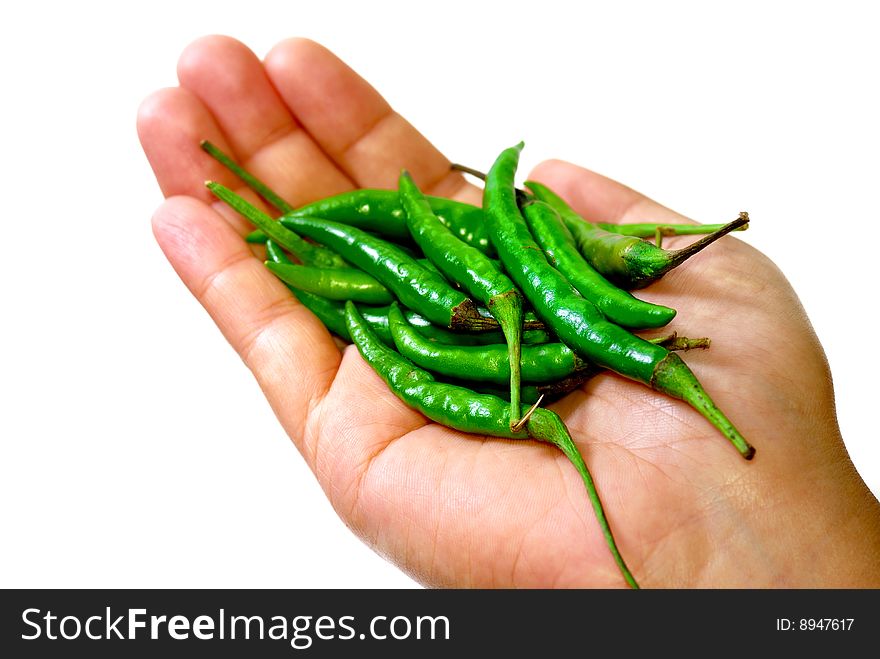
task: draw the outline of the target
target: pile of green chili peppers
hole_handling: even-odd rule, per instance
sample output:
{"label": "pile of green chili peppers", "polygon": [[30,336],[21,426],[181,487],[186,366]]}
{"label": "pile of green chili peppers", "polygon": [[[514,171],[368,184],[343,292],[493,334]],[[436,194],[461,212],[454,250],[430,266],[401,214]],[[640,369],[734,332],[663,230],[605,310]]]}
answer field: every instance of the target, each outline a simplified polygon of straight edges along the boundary
{"label": "pile of green chili peppers", "polygon": [[[220,184],[207,182],[209,189],[257,227],[247,240],[266,244],[266,266],[337,336],[354,344],[395,395],[433,421],[467,433],[550,443],[562,450],[580,474],[608,546],[627,584],[639,588],[617,547],[592,478],[561,417],[539,404],[572,392],[598,371],[607,369],[688,403],[710,421],[747,460],[754,456],[753,449],[713,401],[675,351],[708,347],[709,340],[670,336],[646,341],[632,331],[665,326],[676,315],[675,309],[642,301],[628,292],[651,283],[724,234],[748,227],[746,213],[727,225],[601,225],[587,222],[546,185],[528,181],[524,191],[514,184],[522,143],[503,151],[486,174],[459,167],[485,180],[482,207],[422,194],[411,175],[402,171],[397,190],[358,189],[294,208],[208,141],[202,149],[226,166],[282,215],[276,220]],[[671,251],[661,248],[662,235],[707,234],[686,248]]]}

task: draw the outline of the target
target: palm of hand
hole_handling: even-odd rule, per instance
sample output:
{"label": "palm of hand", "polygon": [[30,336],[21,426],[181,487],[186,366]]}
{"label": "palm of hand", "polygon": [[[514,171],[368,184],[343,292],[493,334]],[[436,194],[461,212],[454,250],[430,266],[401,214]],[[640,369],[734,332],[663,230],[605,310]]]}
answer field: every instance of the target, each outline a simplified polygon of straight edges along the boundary
{"label": "palm of hand", "polygon": [[[621,586],[622,580],[605,545],[578,474],[556,449],[534,443],[468,436],[430,422],[398,401],[350,345],[341,352],[327,332],[256,259],[240,237],[249,227],[210,199],[201,183],[209,177],[235,187],[239,184],[198,150],[199,139],[210,138],[295,204],[358,186],[393,187],[400,168],[406,166],[428,192],[478,202],[479,192],[448,171],[448,162],[358,77],[318,45],[301,41],[284,42],[271,52],[264,66],[239,43],[216,37],[197,41],[180,59],[181,88],[154,93],[142,106],[138,124],[142,142],[167,200],[154,217],[154,231],[168,258],[257,377],[276,414],[305,457],[341,517],[377,550],[427,584],[459,586]],[[831,391],[821,350],[792,290],[774,264],[744,243],[728,237],[639,295],[680,310],[671,327],[686,335],[712,337],[712,349],[685,357],[714,399],[759,451],[753,465],[745,463],[717,431],[686,405],[611,374],[603,374],[552,407],[565,419],[595,478],[622,553],[642,585],[735,584],[787,558],[772,551],[773,503],[797,495],[789,476],[816,470],[815,446],[795,447],[790,441],[818,425],[836,434],[836,422],[812,411],[829,406]],[[608,221],[688,221],[609,179],[563,163],[548,162],[531,175],[557,189],[585,214]],[[746,540],[767,563],[759,569],[745,553],[720,560],[717,549]],[[740,536],[766,526],[769,535]]]}

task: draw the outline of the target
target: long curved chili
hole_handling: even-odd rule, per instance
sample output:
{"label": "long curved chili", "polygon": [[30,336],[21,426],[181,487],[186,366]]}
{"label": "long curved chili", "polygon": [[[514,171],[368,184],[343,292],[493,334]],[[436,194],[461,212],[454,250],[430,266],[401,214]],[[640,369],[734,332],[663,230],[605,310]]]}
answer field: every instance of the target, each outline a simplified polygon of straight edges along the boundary
{"label": "long curved chili", "polygon": [[511,420],[515,427],[521,420],[516,416],[520,408],[520,382],[521,340],[523,328],[523,316],[522,297],[511,280],[503,273],[500,263],[489,258],[477,249],[462,242],[436,217],[429,204],[408,172],[403,171],[399,178],[400,203],[404,209],[407,229],[428,259],[451,281],[455,281],[474,299],[485,304],[493,317],[497,320],[506,339],[507,378],[510,386]]}

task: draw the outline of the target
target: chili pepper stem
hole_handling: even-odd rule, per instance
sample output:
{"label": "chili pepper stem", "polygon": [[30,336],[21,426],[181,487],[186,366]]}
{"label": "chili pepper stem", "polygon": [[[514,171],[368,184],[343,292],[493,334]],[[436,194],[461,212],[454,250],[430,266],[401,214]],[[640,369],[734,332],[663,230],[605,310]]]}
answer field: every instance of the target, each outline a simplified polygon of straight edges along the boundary
{"label": "chili pepper stem", "polygon": [[[637,240],[626,247],[619,253],[625,271],[610,275],[611,279],[621,287],[629,289],[642,288],[652,283],[723,236],[748,225],[749,217],[747,213],[741,212],[738,218],[682,249],[669,251],[657,248],[654,244],[643,240]],[[586,248],[583,243],[579,245],[582,250]]]}
{"label": "chili pepper stem", "polygon": [[678,336],[677,332],[672,332],[671,334],[650,339],[649,342],[662,346],[669,350],[682,351],[688,351],[694,349],[709,349],[711,345],[711,341],[709,337],[692,338]]}
{"label": "chili pepper stem", "polygon": [[257,177],[247,171],[211,142],[205,139],[200,142],[201,148],[239,178],[250,188],[280,212],[285,213],[293,211],[293,207],[289,204]]}
{"label": "chili pepper stem", "polygon": [[522,427],[520,416],[521,351],[523,320],[521,295],[516,291],[510,291],[491,297],[488,302],[489,311],[498,322],[505,337],[508,349],[510,372],[510,391],[511,413],[510,423],[512,429]]}
{"label": "chili pepper stem", "polygon": [[[511,422],[510,425],[511,431],[518,434],[526,425],[535,412],[536,412],[545,396],[544,392],[540,394],[537,399],[526,412],[519,421],[515,423]],[[520,416],[518,412],[516,416]]]}
{"label": "chili pepper stem", "polygon": [[729,233],[747,225],[749,222],[749,217],[748,213],[743,211],[736,220],[726,224],[716,231],[707,235],[688,246],[672,252],[667,269],[671,269],[678,266],[685,260],[689,258],[720,238]]}
{"label": "chili pepper stem", "polygon": [[486,176],[485,172],[480,171],[462,164],[456,163],[451,163],[450,168],[454,171],[459,171],[463,173],[468,174],[472,176],[481,180],[485,180]]}
{"label": "chili pepper stem", "polygon": [[499,327],[499,323],[494,317],[481,315],[473,302],[469,299],[453,308],[451,320],[449,328],[454,330],[473,331],[497,330]]}
{"label": "chili pepper stem", "polygon": [[577,470],[581,476],[586,488],[587,493],[607,544],[621,573],[629,586],[634,589],[640,589],[638,584],[626,564],[618,549],[593,480],[589,471],[577,447],[564,424],[556,414],[540,414],[536,412],[526,425],[529,435],[534,439],[550,443],[561,450]]}
{"label": "chili pepper stem", "polygon": [[[647,239],[656,237],[658,231],[665,237],[688,235],[702,235],[712,233],[723,227],[723,224],[676,224],[632,223],[622,224],[602,222],[594,222],[595,226],[607,231],[623,235],[628,235]],[[744,225],[735,230],[743,231],[748,229],[748,225]]]}
{"label": "chili pepper stem", "polygon": [[752,460],[756,450],[748,443],[707,394],[693,373],[675,353],[671,353],[656,366],[650,385],[655,389],[686,402],[699,412],[728,439],[746,460]]}

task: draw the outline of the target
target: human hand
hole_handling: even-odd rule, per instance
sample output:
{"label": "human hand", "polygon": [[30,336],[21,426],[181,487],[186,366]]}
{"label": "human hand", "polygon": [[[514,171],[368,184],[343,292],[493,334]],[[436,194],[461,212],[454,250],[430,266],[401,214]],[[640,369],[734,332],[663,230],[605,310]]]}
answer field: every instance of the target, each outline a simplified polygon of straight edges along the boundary
{"label": "human hand", "polygon": [[[187,48],[179,63],[180,87],[157,92],[144,102],[137,122],[141,140],[167,200],[153,217],[155,235],[170,262],[253,372],[278,417],[345,522],[378,551],[425,584],[445,586],[624,586],[593,516],[579,476],[558,451],[536,443],[471,437],[429,422],[399,401],[350,346],[341,351],[322,325],[263,266],[241,237],[252,228],[209,196],[202,183],[211,178],[236,189],[238,182],[199,149],[199,141],[207,138],[235,157],[294,205],[357,187],[395,187],[400,168],[406,167],[426,192],[479,203],[480,192],[449,169],[449,161],[386,104],[371,87],[325,49],[304,39],[282,42],[261,62],[242,45],[228,38],[207,37]],[[612,374],[602,375],[553,406],[567,423],[592,472],[623,555],[642,586],[848,586],[878,585],[880,520],[877,503],[852,468],[839,436],[829,375],[823,352],[793,291],[771,261],[741,241],[728,237],[637,295],[680,310],[670,330],[713,338],[709,353],[689,353],[687,360],[713,398],[757,449],[755,461],[746,464],[709,423],[684,404]],[[687,222],[685,218],[604,177],[556,160],[542,164],[529,176],[553,187],[588,218],[614,222]]]}

